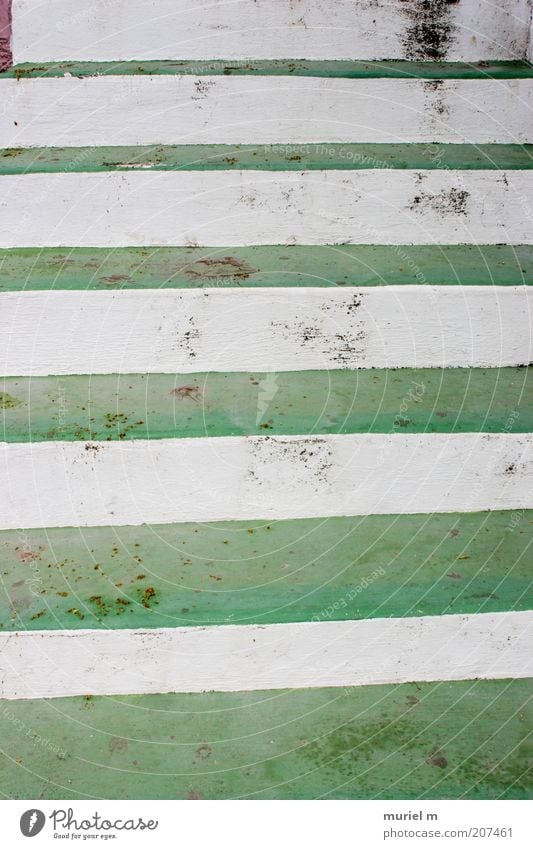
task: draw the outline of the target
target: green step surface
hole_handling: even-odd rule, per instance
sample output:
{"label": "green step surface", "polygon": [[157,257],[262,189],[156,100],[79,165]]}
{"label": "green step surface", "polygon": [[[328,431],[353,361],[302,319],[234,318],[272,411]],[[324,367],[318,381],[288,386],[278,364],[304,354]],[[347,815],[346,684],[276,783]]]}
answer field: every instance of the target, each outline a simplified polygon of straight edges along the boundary
{"label": "green step surface", "polygon": [[0,440],[7,442],[152,439],[192,437],[374,433],[430,433],[503,432],[526,433],[533,429],[533,368],[509,367],[499,368],[323,370],[268,373],[230,373],[99,375],[77,375],[42,377],[11,377],[0,379]]}
{"label": "green step surface", "polygon": [[226,75],[296,76],[346,78],[351,79],[384,78],[461,79],[508,79],[533,77],[533,66],[526,61],[484,61],[475,63],[435,61],[388,60],[370,61],[348,60],[305,60],[301,59],[271,60],[226,60],[222,59],[196,60],[165,60],[110,62],[84,61],[51,63],[20,63],[0,74],[0,80],[7,78],[20,79],[46,77],[62,77],[66,74],[77,77],[112,75]]}
{"label": "green step surface", "polygon": [[533,510],[495,512],[368,516],[257,522],[231,522],[0,531],[0,630],[16,630],[142,628],[236,624],[257,624],[477,613],[533,609],[533,589],[530,566],[533,537]]}
{"label": "green step surface", "polygon": [[252,170],[277,171],[386,169],[527,170],[533,168],[533,144],[475,144],[359,143],[345,144],[324,142],[311,144],[225,145],[214,144],[89,147],[41,147],[0,149],[0,175],[19,175],[39,173],[62,173],[145,170]]}
{"label": "green step surface", "polygon": [[145,289],[150,288],[285,287],[371,286],[415,284],[424,285],[486,285],[513,286],[533,284],[533,245],[339,245],[220,247],[128,247],[112,249],[102,248],[0,248],[0,291]]}
{"label": "green step surface", "polygon": [[3,798],[24,799],[427,799],[526,799],[532,798],[531,761],[533,750],[531,737],[533,681],[521,680],[447,682],[251,693],[219,693],[72,698],[0,702],[0,779]]}

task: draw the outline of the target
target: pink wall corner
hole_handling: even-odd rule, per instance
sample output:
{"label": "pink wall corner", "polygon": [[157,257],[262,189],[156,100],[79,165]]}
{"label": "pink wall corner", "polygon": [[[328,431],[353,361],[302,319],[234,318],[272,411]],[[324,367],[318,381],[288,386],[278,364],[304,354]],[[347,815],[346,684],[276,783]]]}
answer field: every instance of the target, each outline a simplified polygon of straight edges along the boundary
{"label": "pink wall corner", "polygon": [[12,64],[11,37],[11,0],[0,0],[0,71],[8,69]]}

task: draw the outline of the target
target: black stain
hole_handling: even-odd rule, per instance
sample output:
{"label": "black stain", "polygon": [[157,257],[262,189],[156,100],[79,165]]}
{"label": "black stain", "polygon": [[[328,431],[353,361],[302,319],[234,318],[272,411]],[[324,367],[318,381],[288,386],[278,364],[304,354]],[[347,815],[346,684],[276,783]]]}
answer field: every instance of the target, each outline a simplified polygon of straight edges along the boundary
{"label": "black stain", "polygon": [[442,215],[466,215],[467,211],[467,202],[470,195],[468,191],[454,187],[454,188],[434,194],[428,193],[420,193],[413,198],[409,208],[414,211],[425,208],[430,207]]}
{"label": "black stain", "polygon": [[454,38],[454,26],[452,22],[451,7],[458,4],[458,0],[401,0],[402,11],[409,21],[402,39],[405,58],[410,60],[427,61],[441,61],[445,59]]}

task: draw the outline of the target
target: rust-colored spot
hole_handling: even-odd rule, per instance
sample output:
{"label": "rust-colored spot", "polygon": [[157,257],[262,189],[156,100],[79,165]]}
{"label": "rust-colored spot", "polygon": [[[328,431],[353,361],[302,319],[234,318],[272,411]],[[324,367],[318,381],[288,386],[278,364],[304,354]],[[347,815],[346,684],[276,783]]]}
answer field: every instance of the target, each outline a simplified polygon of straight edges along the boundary
{"label": "rust-colored spot", "polygon": [[99,616],[105,616],[109,612],[109,608],[102,596],[98,595],[92,595],[89,600],[97,609]]}
{"label": "rust-colored spot", "polygon": [[197,791],[191,788],[187,791],[187,792],[186,796],[187,800],[202,800],[204,797]]}
{"label": "rust-colored spot", "polygon": [[184,269],[184,273],[196,281],[203,279],[207,280],[228,278],[229,283],[231,279],[244,280],[257,271],[245,262],[234,257],[228,256],[215,258],[207,258],[198,260]]}
{"label": "rust-colored spot", "polygon": [[201,391],[199,387],[195,385],[182,385],[171,390],[170,395],[177,398],[182,399],[189,398],[195,401],[200,401],[202,397]]}
{"label": "rust-colored spot", "polygon": [[130,277],[127,275],[122,275],[116,274],[103,277],[100,279],[108,284],[112,284],[124,282],[129,281]]}
{"label": "rust-colored spot", "polygon": [[30,549],[14,549],[17,557],[21,563],[26,563],[34,561],[41,558],[40,552],[44,549],[40,546],[37,552]]}
{"label": "rust-colored spot", "polygon": [[206,744],[201,744],[197,749],[195,753],[195,760],[199,761],[208,759],[212,753],[212,750],[210,746]]}
{"label": "rust-colored spot", "polygon": [[488,593],[475,593],[468,596],[466,597],[468,598],[479,599],[496,599],[500,598],[495,594],[491,593],[486,592]]}
{"label": "rust-colored spot", "polygon": [[110,741],[108,745],[109,751],[112,753],[125,751],[128,747],[128,742],[126,739],[119,737],[113,737]]}
{"label": "rust-colored spot", "polygon": [[45,614],[46,610],[43,609],[34,614],[31,618],[31,620],[35,620],[40,618]]}
{"label": "rust-colored spot", "polygon": [[434,750],[426,759],[426,764],[442,769],[446,768],[448,764],[447,760],[443,754],[438,750]]}
{"label": "rust-colored spot", "polygon": [[0,391],[0,409],[11,409],[18,406],[23,402],[6,393]]}
{"label": "rust-colored spot", "polygon": [[149,602],[155,598],[156,594],[156,590],[152,587],[148,587],[141,593],[141,602],[145,608],[149,608],[150,606]]}

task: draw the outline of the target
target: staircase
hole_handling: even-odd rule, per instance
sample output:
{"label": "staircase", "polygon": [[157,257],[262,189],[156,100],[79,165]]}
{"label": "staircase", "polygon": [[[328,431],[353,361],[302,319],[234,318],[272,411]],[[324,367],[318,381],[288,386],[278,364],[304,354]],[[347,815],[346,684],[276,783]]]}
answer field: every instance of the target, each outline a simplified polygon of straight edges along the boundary
{"label": "staircase", "polygon": [[238,0],[195,6],[182,0],[12,0],[0,0],[0,402],[2,421],[0,513],[0,725],[4,750],[0,763],[3,794],[12,798],[309,799],[528,798],[526,737],[531,724],[533,598],[530,567],[533,536],[533,288],[533,66],[529,64],[531,0],[504,0],[497,6],[476,0]]}

